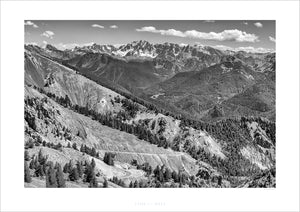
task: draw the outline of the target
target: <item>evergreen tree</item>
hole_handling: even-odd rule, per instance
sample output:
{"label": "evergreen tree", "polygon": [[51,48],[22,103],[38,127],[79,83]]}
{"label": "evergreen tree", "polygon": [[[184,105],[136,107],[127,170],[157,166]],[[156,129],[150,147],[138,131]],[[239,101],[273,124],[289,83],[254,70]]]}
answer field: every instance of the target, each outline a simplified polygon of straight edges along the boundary
{"label": "evergreen tree", "polygon": [[69,175],[69,179],[72,181],[76,181],[79,180],[79,176],[78,169],[76,168],[72,168]]}
{"label": "evergreen tree", "polygon": [[82,144],[80,148],[80,152],[81,152],[85,153],[86,152],[85,149],[85,145]]}
{"label": "evergreen tree", "polygon": [[53,164],[51,163],[50,162],[50,166],[47,171],[46,176],[46,187],[52,188],[56,188],[57,187],[57,183],[55,169],[53,168]]}
{"label": "evergreen tree", "polygon": [[103,184],[103,188],[108,188],[108,183],[106,179],[105,179]]}
{"label": "evergreen tree", "polygon": [[63,172],[66,173],[70,173],[72,168],[72,160],[70,160],[69,163],[66,163],[63,168]]}
{"label": "evergreen tree", "polygon": [[111,166],[115,165],[114,164],[114,160],[115,154],[108,152],[110,153],[105,153],[103,161],[107,164]]}
{"label": "evergreen tree", "polygon": [[132,180],[129,185],[129,188],[133,188],[133,185]]}
{"label": "evergreen tree", "polygon": [[57,184],[58,188],[61,188],[66,187],[65,181],[62,169],[60,164],[58,163],[56,163],[56,174]]}
{"label": "evergreen tree", "polygon": [[90,182],[89,187],[92,188],[98,188],[98,183],[96,179],[96,177],[94,177]]}
{"label": "evergreen tree", "polygon": [[139,184],[137,180],[135,180],[133,187],[136,188],[140,187],[139,186]]}
{"label": "evergreen tree", "polygon": [[43,165],[39,164],[37,168],[35,170],[35,175],[38,177],[43,177],[45,175],[43,167]]}
{"label": "evergreen tree", "polygon": [[86,182],[90,182],[95,176],[95,174],[93,166],[91,164],[87,164],[85,171],[85,180]]}
{"label": "evergreen tree", "polygon": [[77,144],[75,143],[73,143],[72,146],[73,149],[78,150],[77,148]]}
{"label": "evergreen tree", "polygon": [[29,168],[27,162],[24,162],[24,182],[29,183],[33,182],[32,181]]}
{"label": "evergreen tree", "polygon": [[165,181],[169,181],[170,180],[172,176],[171,175],[171,170],[170,172],[169,168],[166,168],[164,175]]}
{"label": "evergreen tree", "polygon": [[71,148],[70,142],[68,142],[67,148]]}
{"label": "evergreen tree", "polygon": [[91,156],[95,157],[97,153],[96,154],[96,149],[93,147],[91,151]]}
{"label": "evergreen tree", "polygon": [[92,159],[91,164],[92,168],[94,169],[96,165],[95,161],[96,160]]}
{"label": "evergreen tree", "polygon": [[80,179],[82,177],[83,173],[83,169],[82,164],[78,161],[76,165],[77,171]]}
{"label": "evergreen tree", "polygon": [[40,165],[41,164],[42,165],[46,163],[47,161],[47,157],[44,157],[42,153],[42,149],[40,149],[38,155],[37,159]]}
{"label": "evergreen tree", "polygon": [[32,159],[31,160],[29,164],[29,168],[31,169],[35,169],[35,168],[34,164],[35,166],[34,162],[34,158]]}
{"label": "evergreen tree", "polygon": [[24,159],[25,161],[29,161],[30,159],[30,158],[29,154],[27,150],[25,150],[24,155]]}

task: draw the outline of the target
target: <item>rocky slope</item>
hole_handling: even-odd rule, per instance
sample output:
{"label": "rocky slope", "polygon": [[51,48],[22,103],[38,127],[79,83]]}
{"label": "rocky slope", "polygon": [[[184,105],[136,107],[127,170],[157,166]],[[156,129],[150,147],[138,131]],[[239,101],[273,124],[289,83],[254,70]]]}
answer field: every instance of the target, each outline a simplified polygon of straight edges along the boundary
{"label": "rocky slope", "polygon": [[[25,147],[32,146],[28,149],[30,156],[36,155],[40,149],[49,156],[49,160],[66,164],[69,160],[78,161],[95,161],[98,182],[116,177],[125,181],[127,186],[134,180],[149,180],[150,185],[153,181],[153,177],[148,177],[147,170],[131,164],[134,160],[138,164],[148,164],[154,169],[158,166],[162,167],[162,173],[168,169],[189,176],[184,186],[197,187],[226,187],[235,186],[241,183],[234,180],[236,176],[248,178],[262,170],[267,170],[275,166],[275,124],[267,120],[254,118],[234,119],[227,119],[211,124],[188,119],[184,116],[171,114],[133,95],[138,90],[143,89],[151,99],[166,101],[191,114],[201,114],[203,120],[228,116],[235,106],[234,114],[238,113],[242,116],[247,110],[251,116],[254,111],[271,114],[274,110],[275,98],[272,93],[276,91],[271,82],[268,86],[262,82],[274,76],[274,70],[257,71],[250,67],[251,62],[234,57],[222,56],[222,52],[201,46],[196,47],[203,53],[193,53],[199,63],[202,54],[213,55],[210,62],[201,64],[208,67],[200,70],[189,68],[169,79],[157,85],[151,85],[162,80],[154,61],[160,57],[168,60],[174,56],[174,60],[186,64],[184,55],[194,50],[190,47],[169,44],[155,45],[144,42],[136,42],[131,45],[116,47],[94,46],[62,51],[47,45],[46,50],[35,46],[25,46],[25,108]],[[78,148],[83,145],[98,151],[99,158],[81,152]],[[114,153],[116,162],[113,166],[103,163],[106,152]],[[176,175],[173,183],[165,182],[164,186],[183,186],[181,181],[176,184]],[[78,150],[68,147],[76,144]],[[167,46],[172,52],[163,50]],[[43,141],[51,147],[41,145]],[[159,171],[153,174],[159,178]],[[104,82],[109,83],[109,86],[103,86]],[[118,186],[115,182],[110,187]],[[138,84],[133,89],[132,84]],[[36,178],[34,183],[39,184]],[[87,186],[83,182],[82,187]]]}

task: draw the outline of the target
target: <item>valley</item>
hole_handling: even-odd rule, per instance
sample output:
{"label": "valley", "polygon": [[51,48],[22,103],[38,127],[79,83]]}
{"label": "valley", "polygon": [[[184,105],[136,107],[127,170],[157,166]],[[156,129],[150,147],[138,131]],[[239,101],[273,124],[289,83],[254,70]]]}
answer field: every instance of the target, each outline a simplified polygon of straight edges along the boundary
{"label": "valley", "polygon": [[[119,46],[94,44],[87,46],[61,50],[48,44],[45,48],[34,45],[25,45],[24,66],[25,70],[24,109],[25,187],[104,187],[135,187],[219,187],[275,187],[276,130],[275,123],[275,53],[262,53],[230,52],[203,45],[185,46],[171,43],[153,44],[141,40]],[[60,179],[59,184],[52,180],[53,175]]]}

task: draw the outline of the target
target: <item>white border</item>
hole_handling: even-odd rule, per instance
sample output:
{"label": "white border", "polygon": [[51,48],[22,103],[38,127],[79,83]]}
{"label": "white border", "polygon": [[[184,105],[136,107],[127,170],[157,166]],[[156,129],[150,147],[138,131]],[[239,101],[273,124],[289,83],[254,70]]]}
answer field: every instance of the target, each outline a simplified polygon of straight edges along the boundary
{"label": "white border", "polygon": [[[239,211],[243,210],[252,211],[299,211],[299,61],[299,2],[270,1],[240,2],[236,1],[220,2],[200,2],[194,1],[184,2],[176,1],[172,2],[168,1],[162,2],[155,1],[149,2],[144,1],[106,2],[40,2],[36,1],[24,2],[1,2],[1,16],[1,205],[1,211],[53,211],[57,210],[82,211],[117,210],[137,211],[146,210],[159,210],[186,211],[193,210],[216,211]],[[197,20],[240,19],[246,20],[261,19],[276,20],[277,84],[277,189],[104,189],[23,189],[23,94],[24,28],[23,24],[25,19],[83,19],[90,20],[113,19],[193,19]]]}

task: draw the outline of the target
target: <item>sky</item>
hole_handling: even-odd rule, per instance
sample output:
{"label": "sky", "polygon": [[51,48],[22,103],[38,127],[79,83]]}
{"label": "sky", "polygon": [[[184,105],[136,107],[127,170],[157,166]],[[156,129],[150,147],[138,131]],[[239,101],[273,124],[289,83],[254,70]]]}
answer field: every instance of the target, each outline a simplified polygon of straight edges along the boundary
{"label": "sky", "polygon": [[276,41],[275,32],[275,21],[269,20],[24,20],[25,36],[25,44],[33,43],[42,46],[46,44],[51,44],[61,49],[72,48],[77,45],[79,46],[88,45],[92,43],[103,44],[112,44],[116,45],[125,44],[138,40],[146,40],[152,43],[165,43],[165,42],[191,45],[198,44],[206,45],[222,49],[241,50],[262,52],[267,51],[275,51],[275,45]]}

